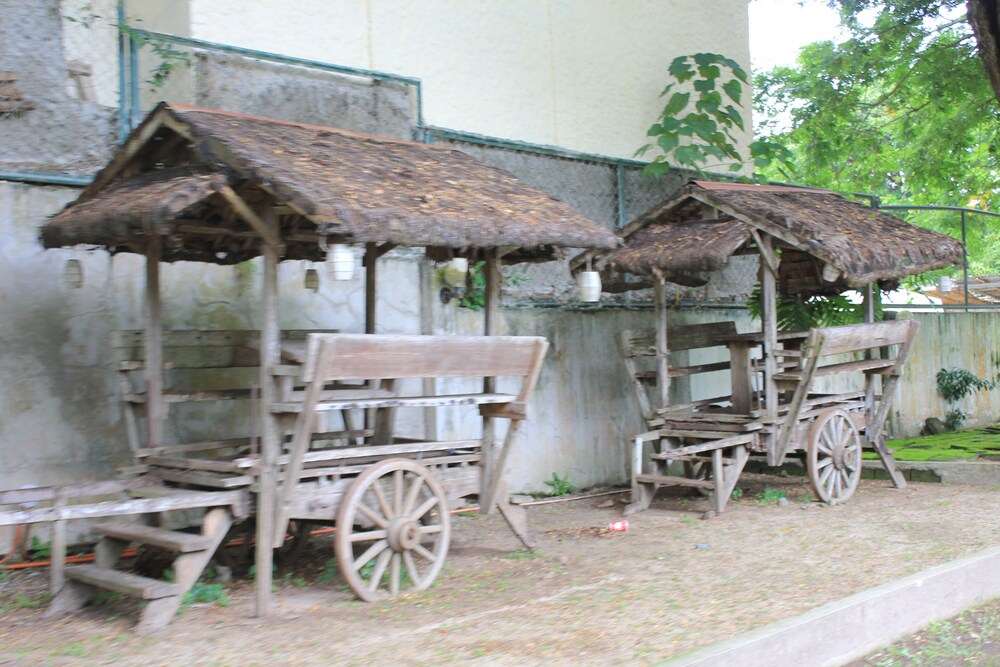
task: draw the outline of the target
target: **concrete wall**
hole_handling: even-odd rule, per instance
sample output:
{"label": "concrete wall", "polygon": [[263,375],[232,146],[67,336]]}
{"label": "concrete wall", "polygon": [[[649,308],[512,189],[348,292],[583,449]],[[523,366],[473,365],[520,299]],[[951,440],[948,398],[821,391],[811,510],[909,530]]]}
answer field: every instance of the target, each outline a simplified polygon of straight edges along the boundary
{"label": "concrete wall", "polygon": [[900,383],[892,418],[892,432],[899,437],[918,435],[928,417],[943,418],[950,409],[957,406],[970,416],[965,426],[984,426],[996,423],[1000,414],[1000,388],[990,391],[980,391],[950,407],[938,393],[936,385],[936,374],[940,369],[963,368],[984,379],[991,380],[1000,376],[1000,312],[950,313],[914,313],[910,316],[921,325],[906,371]]}
{"label": "concrete wall", "polygon": [[189,27],[180,35],[321,61],[417,77],[423,81],[425,120],[431,125],[621,157],[631,157],[663,106],[659,94],[666,83],[666,66],[675,56],[703,51],[723,53],[746,65],[749,61],[747,0],[630,0],[612,3],[595,0],[309,0],[285,4],[260,0],[188,0],[169,3],[127,0],[128,14],[142,20],[141,27],[177,33],[179,17],[190,17]]}
{"label": "concrete wall", "polygon": [[16,0],[0,0],[0,70],[15,72],[19,79],[18,88],[23,97],[35,107],[16,116],[0,115],[0,164],[4,168],[70,173],[89,173],[95,171],[107,161],[116,136],[113,111],[98,104],[73,98],[68,93],[69,78],[66,71],[62,47],[62,20],[56,2],[20,2]]}

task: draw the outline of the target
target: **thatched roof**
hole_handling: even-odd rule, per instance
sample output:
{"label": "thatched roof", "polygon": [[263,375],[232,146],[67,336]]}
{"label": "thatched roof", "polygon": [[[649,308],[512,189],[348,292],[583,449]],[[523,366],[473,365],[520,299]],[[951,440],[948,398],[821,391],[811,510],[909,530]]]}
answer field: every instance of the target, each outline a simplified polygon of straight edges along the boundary
{"label": "thatched roof", "polygon": [[[951,237],[904,222],[892,216],[851,201],[831,191],[797,188],[693,181],[622,229],[627,246],[610,254],[610,267],[636,274],[673,276],[722,268],[731,255],[746,251],[753,233],[763,233],[775,238],[782,251],[782,264],[787,292],[829,291],[907,276],[963,262],[962,244]],[[837,274],[834,280],[822,281],[822,269],[827,268],[827,277]],[[809,275],[787,275],[791,268]],[[708,209],[712,209],[711,220],[702,220]]]}
{"label": "thatched roof", "polygon": [[85,244],[128,250],[141,248],[142,237],[154,233],[166,237],[164,260],[191,259],[232,263],[258,254],[259,238],[233,207],[234,195],[258,212],[278,206],[286,259],[319,259],[318,238],[328,236],[331,242],[370,243],[459,249],[492,247],[527,248],[522,260],[550,255],[553,247],[616,248],[617,236],[548,194],[525,185],[507,173],[484,164],[456,149],[383,138],[317,126],[163,103],[152,112],[78,200],[53,217],[41,232],[46,248]]}

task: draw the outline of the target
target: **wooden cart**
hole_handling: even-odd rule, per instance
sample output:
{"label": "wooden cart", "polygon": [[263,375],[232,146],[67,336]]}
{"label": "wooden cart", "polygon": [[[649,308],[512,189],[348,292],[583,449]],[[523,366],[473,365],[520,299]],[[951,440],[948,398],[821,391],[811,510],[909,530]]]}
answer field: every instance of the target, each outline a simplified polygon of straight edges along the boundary
{"label": "wooden cart", "polygon": [[[618,237],[557,200],[455,149],[370,136],[312,125],[162,103],[144,120],[80,197],[42,227],[41,240],[47,249],[85,245],[145,256],[145,330],[119,334],[117,368],[126,409],[125,426],[138,463],[130,472],[154,478],[161,493],[201,494],[194,499],[213,503],[236,496],[254,517],[256,612],[265,617],[270,609],[274,553],[291,520],[335,522],[337,548],[347,581],[363,599],[397,593],[405,580],[420,589],[429,585],[443,563],[448,543],[448,512],[454,499],[476,493],[482,513],[499,508],[522,542],[529,543],[522,509],[508,505],[501,474],[546,353],[544,339],[498,336],[501,263],[552,260],[558,247],[615,248]],[[485,280],[483,337],[376,335],[376,293],[378,260],[398,247],[423,249],[428,261],[479,260]],[[171,332],[163,330],[160,263],[184,260],[230,265],[256,258],[260,261],[259,332]],[[279,262],[286,260],[322,261],[348,244],[364,250],[364,334],[282,333],[279,321]],[[215,546],[133,525],[107,533],[107,551],[85,582],[79,569],[66,571],[70,582],[53,601],[53,612],[74,610],[100,585],[151,599],[172,598],[142,624],[148,629],[168,622],[185,590],[197,580],[201,566],[185,566],[175,585],[131,579],[111,568],[127,542],[158,542],[181,554],[196,548],[206,562]],[[482,417],[482,437],[450,442],[400,437],[393,427],[396,410],[473,405]],[[237,437],[174,441],[164,436],[166,416],[204,401],[234,401],[243,427]],[[462,395],[439,395],[437,378],[477,384]],[[399,392],[398,379],[417,378],[420,394]],[[201,384],[197,376],[210,370],[223,376],[221,383]],[[431,290],[430,261],[420,267],[422,289]],[[434,330],[427,308],[421,309],[421,331]],[[498,420],[510,421],[503,441],[498,438]],[[185,426],[208,418],[205,413],[180,420]],[[191,385],[179,386],[181,371],[191,374]],[[326,415],[339,415],[343,422],[332,429]]]}
{"label": "wooden cart", "polygon": [[[649,430],[634,438],[631,457],[633,497],[628,513],[647,508],[657,488],[673,485],[694,486],[711,496],[712,513],[722,512],[750,455],[765,454],[768,465],[781,465],[790,454],[802,455],[817,497],[833,505],[848,500],[861,477],[861,454],[864,447],[875,450],[898,488],[906,484],[885,445],[883,430],[902,371],[917,331],[917,323],[906,320],[876,322],[875,296],[904,276],[946,266],[962,260],[962,246],[955,239],[914,226],[829,191],[787,187],[693,181],[624,227],[625,247],[609,253],[585,253],[572,261],[575,271],[593,262],[603,271],[606,292],[653,288],[657,323],[653,331],[625,331],[619,339],[625,363],[634,381],[637,400]],[[738,335],[733,321],[668,328],[667,283],[695,288],[706,284],[744,254],[757,257],[761,330]],[[864,324],[814,329],[802,332],[778,331],[778,298],[807,303],[812,297],[838,295],[850,288],[863,293]],[[670,400],[672,378],[691,380],[709,374],[718,387],[720,374],[728,374],[729,388],[721,395]],[[693,354],[715,356],[706,363],[687,363]],[[671,474],[667,465],[679,461],[684,474]]]}
{"label": "wooden cart", "polygon": [[[794,452],[801,455],[817,498],[830,504],[842,503],[852,495],[861,476],[862,448],[876,450],[897,487],[906,485],[885,445],[883,428],[898,381],[918,327],[914,320],[899,320],[778,334],[774,366],[761,362],[762,334],[737,335],[731,322],[695,325],[667,332],[669,339],[680,338],[678,349],[728,348],[729,361],[667,368],[668,377],[687,377],[729,370],[732,388],[730,395],[651,409],[644,414],[651,429],[633,440],[632,470],[633,502],[628,508],[629,513],[647,508],[658,487],[674,485],[697,487],[709,495],[713,512],[721,514],[750,455],[764,454],[768,465],[779,466]],[[637,361],[650,353],[651,332],[627,332],[622,335],[622,348],[642,402],[649,404],[645,380],[656,375],[638,369]],[[824,379],[837,379],[843,386],[845,376],[863,377],[862,387],[833,391],[817,389]],[[667,465],[675,461],[683,464],[683,475],[668,474]]]}

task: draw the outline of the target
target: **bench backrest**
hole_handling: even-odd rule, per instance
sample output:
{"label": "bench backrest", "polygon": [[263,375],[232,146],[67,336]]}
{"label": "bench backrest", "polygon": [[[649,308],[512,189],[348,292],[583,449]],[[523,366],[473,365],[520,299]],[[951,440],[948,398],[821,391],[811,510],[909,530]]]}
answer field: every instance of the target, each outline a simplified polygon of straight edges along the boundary
{"label": "bench backrest", "polygon": [[339,380],[372,380],[410,378],[458,377],[524,377],[536,375],[548,345],[546,338],[526,336],[455,336],[344,334],[309,334],[307,341],[307,354],[303,377],[307,382],[317,378],[327,382]]}
{"label": "bench backrest", "polygon": [[[723,321],[702,324],[684,325],[668,328],[668,346],[670,351],[680,351],[725,345],[724,337],[736,335],[736,327],[734,321]],[[624,330],[620,336],[622,351],[627,358],[642,356],[656,356],[656,329]]]}
{"label": "bench backrest", "polygon": [[[250,367],[259,367],[259,330],[169,330],[162,332],[162,343],[164,366],[169,369],[196,369]],[[112,332],[113,356],[117,370],[139,370],[145,363],[144,330],[133,330],[120,330]],[[280,333],[283,341],[304,340],[309,333],[336,333],[336,330],[315,330],[285,330]]]}
{"label": "bench backrest", "polygon": [[905,344],[911,342],[920,326],[916,320],[904,319],[815,329],[811,334],[810,342],[823,340],[821,356],[858,352],[871,349]]}

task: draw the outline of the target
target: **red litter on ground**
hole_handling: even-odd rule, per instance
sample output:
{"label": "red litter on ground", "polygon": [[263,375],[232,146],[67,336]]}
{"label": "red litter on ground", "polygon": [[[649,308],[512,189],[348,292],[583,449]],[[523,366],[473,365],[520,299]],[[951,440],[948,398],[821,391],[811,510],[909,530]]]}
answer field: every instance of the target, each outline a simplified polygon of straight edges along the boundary
{"label": "red litter on ground", "polygon": [[629,526],[627,518],[622,520],[614,521],[609,523],[609,530],[612,532],[626,532]]}

